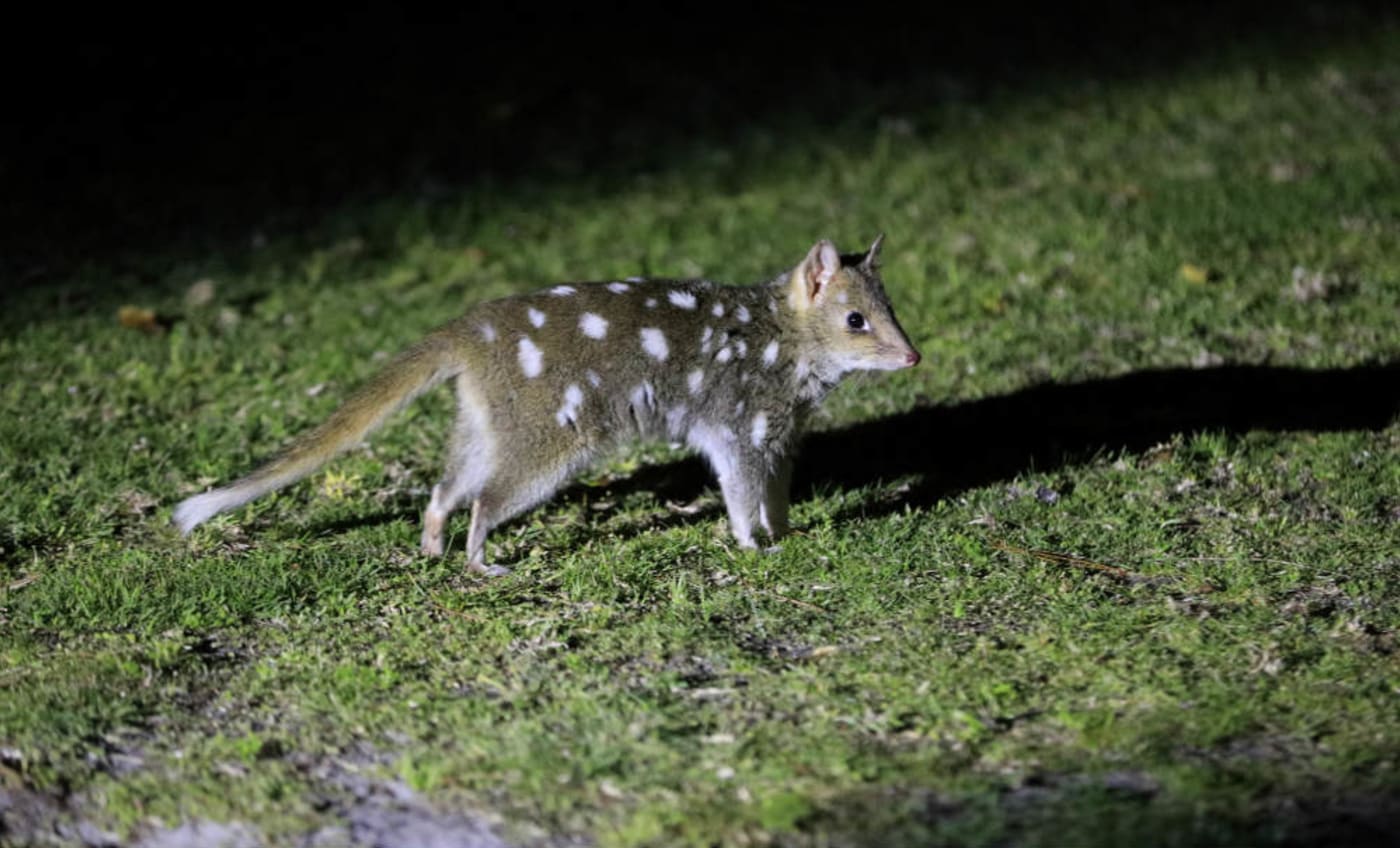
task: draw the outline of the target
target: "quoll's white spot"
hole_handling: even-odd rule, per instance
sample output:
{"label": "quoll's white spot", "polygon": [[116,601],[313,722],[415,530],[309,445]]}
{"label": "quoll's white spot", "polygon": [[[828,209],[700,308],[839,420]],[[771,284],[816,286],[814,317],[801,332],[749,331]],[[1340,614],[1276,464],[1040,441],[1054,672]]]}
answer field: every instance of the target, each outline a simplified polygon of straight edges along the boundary
{"label": "quoll's white spot", "polygon": [[610,291],[616,294],[623,294],[629,291],[631,287],[626,282],[611,282],[605,287]]}
{"label": "quoll's white spot", "polygon": [[700,342],[702,354],[709,354],[711,347],[711,342],[713,334],[713,328],[707,326],[703,328]]}
{"label": "quoll's white spot", "polygon": [[760,446],[766,437],[768,425],[768,420],[765,413],[759,412],[753,417],[751,431],[751,438],[752,444],[756,447]]}
{"label": "quoll's white spot", "polygon": [[528,320],[533,326],[537,328],[543,327],[546,321],[546,317],[545,313],[533,307],[527,309]]}
{"label": "quoll's white spot", "polygon": [[654,387],[648,382],[644,381],[632,389],[628,399],[634,407],[649,411],[654,408],[656,403]]}
{"label": "quoll's white spot", "polygon": [[741,305],[735,308],[735,318],[741,323],[748,323],[751,319],[749,310],[745,306]]}
{"label": "quoll's white spot", "polygon": [[737,339],[734,345],[736,357],[741,359],[746,357],[747,351],[747,343],[742,339]]}
{"label": "quoll's white spot", "polygon": [[716,361],[723,363],[729,362],[732,357],[732,350],[727,345],[718,351],[715,356]]}
{"label": "quoll's white spot", "polygon": [[692,395],[699,393],[703,385],[704,377],[704,373],[703,369],[696,369],[689,372],[687,379],[688,388]]}
{"label": "quoll's white spot", "polygon": [[591,369],[585,371],[585,376],[590,385],[596,388],[600,387],[602,382],[601,376],[595,371]]}
{"label": "quoll's white spot", "polygon": [[550,289],[550,294],[559,297],[569,296],[575,294],[577,290],[573,286],[565,285],[559,285]]}
{"label": "quoll's white spot", "polygon": [[842,304],[846,304],[848,301],[848,293],[845,291],[841,291],[837,293],[835,298],[837,303]]}
{"label": "quoll's white spot", "polygon": [[518,359],[523,375],[528,378],[536,378],[543,370],[543,353],[529,337],[521,337],[518,346]]}
{"label": "quoll's white spot", "polygon": [[664,333],[658,328],[645,327],[640,329],[640,335],[643,349],[648,354],[659,361],[665,361],[670,353]]}
{"label": "quoll's white spot", "polygon": [[601,316],[591,312],[585,312],[580,315],[579,324],[580,331],[587,337],[595,339],[601,339],[606,338],[609,322]]}
{"label": "quoll's white spot", "polygon": [[492,324],[488,322],[484,322],[478,326],[478,331],[485,342],[492,343],[497,339],[497,334],[496,330]]}
{"label": "quoll's white spot", "polygon": [[651,309],[655,308],[657,304],[656,298],[652,297],[648,297],[644,302],[645,308]]}
{"label": "quoll's white spot", "polygon": [[711,310],[712,314],[716,317],[722,317],[725,312],[725,308],[724,304],[720,302],[716,302]]}
{"label": "quoll's white spot", "polygon": [[578,419],[578,412],[583,400],[583,391],[577,384],[569,384],[565,389],[563,395],[563,402],[555,417],[557,422],[561,427],[576,423]]}
{"label": "quoll's white spot", "polygon": [[779,343],[776,339],[769,342],[765,347],[762,354],[762,361],[764,365],[770,367],[776,363],[780,347]]}
{"label": "quoll's white spot", "polygon": [[768,302],[768,308],[770,313],[777,314],[778,310],[778,305],[776,300],[770,299]]}
{"label": "quoll's white spot", "polygon": [[687,310],[692,310],[696,308],[697,303],[695,295],[689,292],[677,290],[673,290],[668,293],[667,297],[671,304],[679,308]]}

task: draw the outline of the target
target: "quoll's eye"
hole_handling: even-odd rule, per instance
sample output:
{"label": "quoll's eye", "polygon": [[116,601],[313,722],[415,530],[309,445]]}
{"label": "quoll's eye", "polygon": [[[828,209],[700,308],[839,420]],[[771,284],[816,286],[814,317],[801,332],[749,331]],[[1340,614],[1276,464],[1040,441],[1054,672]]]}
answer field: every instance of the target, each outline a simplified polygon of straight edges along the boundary
{"label": "quoll's eye", "polygon": [[853,330],[860,330],[866,328],[866,318],[859,312],[853,311],[847,314],[846,322],[849,328]]}

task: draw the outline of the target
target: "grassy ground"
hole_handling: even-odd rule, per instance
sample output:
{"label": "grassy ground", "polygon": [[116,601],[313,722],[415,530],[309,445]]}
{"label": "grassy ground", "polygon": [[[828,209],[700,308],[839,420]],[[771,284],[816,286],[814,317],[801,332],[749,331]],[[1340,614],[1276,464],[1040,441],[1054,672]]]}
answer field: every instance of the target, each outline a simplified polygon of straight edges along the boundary
{"label": "grassy ground", "polygon": [[[864,845],[1378,843],[1399,823],[1400,425],[1395,419],[1400,349],[1400,53],[1395,30],[1381,28],[1365,41],[1281,60],[1247,53],[1178,72],[907,103],[903,109],[749,132],[724,147],[699,143],[648,171],[512,181],[352,206],[309,228],[261,230],[232,246],[77,265],[0,320],[0,841],[76,841],[101,831],[125,839],[178,826],[250,841],[363,840],[396,813],[457,836],[486,822],[511,843]],[[656,449],[622,458],[493,538],[493,559],[516,565],[512,577],[485,581],[416,554],[416,521],[441,457],[450,398],[426,397],[363,448],[305,483],[180,538],[166,524],[173,500],[243,472],[327,411],[383,357],[475,301],[560,280],[654,274],[752,281],[793,263],[822,235],[854,248],[887,231],[886,285],[927,364],[909,373],[852,382],[833,396],[803,457],[794,537],[772,556],[736,551],[725,538],[719,500],[698,464]]]}

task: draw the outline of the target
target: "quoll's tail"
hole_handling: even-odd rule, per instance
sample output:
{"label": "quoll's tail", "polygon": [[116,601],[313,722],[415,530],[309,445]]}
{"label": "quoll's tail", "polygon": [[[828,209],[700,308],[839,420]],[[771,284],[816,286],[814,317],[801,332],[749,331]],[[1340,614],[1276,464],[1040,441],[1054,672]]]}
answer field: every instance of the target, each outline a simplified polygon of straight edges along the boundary
{"label": "quoll's tail", "polygon": [[398,356],[375,376],[359,388],[322,424],[296,438],[280,455],[237,482],[184,500],[174,510],[172,519],[184,535],[211,517],[249,502],[258,497],[296,482],[339,454],[359,443],[393,413],[420,394],[461,370],[460,358],[453,355],[451,340],[444,334],[434,334]]}

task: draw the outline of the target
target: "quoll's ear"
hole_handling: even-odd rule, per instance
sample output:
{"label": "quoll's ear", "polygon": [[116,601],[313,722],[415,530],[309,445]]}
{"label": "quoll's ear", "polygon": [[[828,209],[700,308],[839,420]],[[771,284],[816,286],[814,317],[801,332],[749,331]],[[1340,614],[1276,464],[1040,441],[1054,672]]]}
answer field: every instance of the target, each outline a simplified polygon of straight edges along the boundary
{"label": "quoll's ear", "polygon": [[828,286],[840,267],[840,256],[835,246],[830,241],[823,239],[815,244],[791,276],[789,298],[796,309],[818,304],[824,299]]}
{"label": "quoll's ear", "polygon": [[879,268],[879,257],[885,236],[882,232],[875,239],[861,263],[863,267],[873,270]]}

